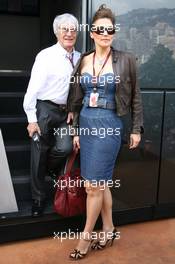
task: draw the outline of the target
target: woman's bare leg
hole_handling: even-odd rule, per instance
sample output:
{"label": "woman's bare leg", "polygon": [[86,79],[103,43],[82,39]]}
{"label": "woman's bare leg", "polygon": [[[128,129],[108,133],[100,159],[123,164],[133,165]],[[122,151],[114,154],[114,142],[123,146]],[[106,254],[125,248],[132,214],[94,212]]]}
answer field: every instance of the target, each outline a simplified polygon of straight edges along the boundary
{"label": "woman's bare leg", "polygon": [[[103,193],[104,191],[100,186],[96,187],[90,185],[90,184],[91,183],[86,181],[86,185],[85,186],[87,194],[86,206],[87,206],[86,210],[87,214],[85,227],[83,231],[85,238],[91,239],[90,235],[88,238],[88,234],[92,234],[91,233],[93,230],[96,222],[100,213],[102,207],[103,197]],[[81,252],[86,252],[89,242],[82,239],[80,239],[78,244],[77,247]]]}
{"label": "woman's bare leg", "polygon": [[103,225],[103,231],[105,232],[113,230],[114,226],[112,218],[112,197],[111,192],[109,188],[109,187],[106,186],[104,192],[103,197],[103,201],[102,205],[101,214]]}

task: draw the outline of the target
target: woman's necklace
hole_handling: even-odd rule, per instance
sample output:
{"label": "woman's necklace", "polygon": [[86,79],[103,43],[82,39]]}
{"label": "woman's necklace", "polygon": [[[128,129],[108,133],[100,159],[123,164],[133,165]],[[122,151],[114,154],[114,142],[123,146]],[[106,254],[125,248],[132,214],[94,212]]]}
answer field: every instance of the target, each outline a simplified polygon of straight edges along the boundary
{"label": "woman's necklace", "polygon": [[105,63],[106,55],[102,58],[98,58],[96,54],[97,63],[100,65],[103,65],[104,61]]}
{"label": "woman's necklace", "polygon": [[105,60],[105,58],[99,59],[96,55],[97,62],[99,65],[103,65],[103,64]]}
{"label": "woman's necklace", "polygon": [[105,60],[105,58],[99,59],[99,57],[98,59],[96,55],[97,61],[97,62],[99,65],[103,65],[103,64]]}

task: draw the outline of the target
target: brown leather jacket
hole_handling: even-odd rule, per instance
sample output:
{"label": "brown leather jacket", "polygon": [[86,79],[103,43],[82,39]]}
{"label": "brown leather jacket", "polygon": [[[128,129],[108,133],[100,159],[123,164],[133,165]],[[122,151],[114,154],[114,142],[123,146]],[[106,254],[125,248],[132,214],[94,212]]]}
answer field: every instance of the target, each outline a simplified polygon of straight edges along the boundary
{"label": "brown leather jacket", "polygon": [[[136,61],[135,56],[131,53],[127,52],[119,51],[112,47],[112,63],[113,69],[115,76],[120,75],[120,83],[117,83],[115,98],[116,102],[116,112],[118,116],[122,116],[126,114],[131,110],[132,125],[131,129],[131,133],[144,133],[143,120],[143,114],[142,101],[141,94],[138,82],[137,74]],[[68,98],[67,102],[68,112],[75,112],[73,122],[73,126],[78,126],[78,119],[79,113],[82,107],[82,102],[84,95],[80,82],[77,80],[80,80],[80,68],[83,57],[93,52],[94,50],[82,54],[74,69],[72,73]]]}

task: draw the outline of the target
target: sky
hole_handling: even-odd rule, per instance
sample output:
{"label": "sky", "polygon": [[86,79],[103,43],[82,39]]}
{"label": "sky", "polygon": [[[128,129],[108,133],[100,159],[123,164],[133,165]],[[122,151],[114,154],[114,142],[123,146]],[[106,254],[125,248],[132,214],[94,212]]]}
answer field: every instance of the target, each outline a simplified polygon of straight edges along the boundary
{"label": "sky", "polygon": [[[105,0],[105,4],[106,2],[107,6],[112,7],[113,11],[117,14],[116,15],[124,14],[134,9],[143,8],[157,9],[158,8],[175,8],[175,0]],[[96,0],[96,6],[103,4],[103,1],[101,0]]]}

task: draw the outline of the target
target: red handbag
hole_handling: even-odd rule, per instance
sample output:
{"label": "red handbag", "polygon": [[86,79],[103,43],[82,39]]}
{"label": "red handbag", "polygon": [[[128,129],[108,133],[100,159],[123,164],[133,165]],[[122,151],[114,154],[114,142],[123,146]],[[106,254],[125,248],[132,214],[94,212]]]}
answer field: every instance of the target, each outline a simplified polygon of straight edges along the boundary
{"label": "red handbag", "polygon": [[57,183],[57,187],[54,199],[54,211],[63,216],[72,216],[80,214],[85,213],[86,209],[86,196],[87,196],[84,185],[83,179],[80,174],[80,168],[73,168],[74,163],[77,155],[77,151],[75,149],[71,154],[68,162],[66,167],[66,171],[64,175],[60,176],[59,177]]}

